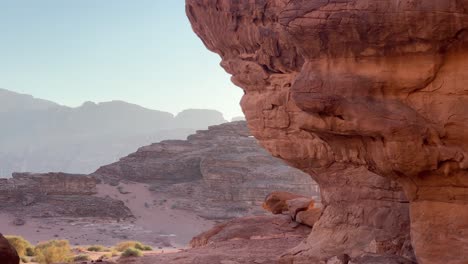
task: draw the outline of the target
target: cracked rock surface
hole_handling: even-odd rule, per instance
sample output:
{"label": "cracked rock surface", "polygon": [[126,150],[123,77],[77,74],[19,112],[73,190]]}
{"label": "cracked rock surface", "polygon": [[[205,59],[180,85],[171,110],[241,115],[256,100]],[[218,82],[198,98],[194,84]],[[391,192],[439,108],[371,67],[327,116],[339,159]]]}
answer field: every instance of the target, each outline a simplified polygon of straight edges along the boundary
{"label": "cracked rock surface", "polygon": [[358,0],[186,0],[186,10],[194,30],[208,48],[222,56],[221,66],[232,75],[232,81],[246,91],[241,104],[253,134],[268,151],[309,174],[320,185],[324,210],[308,239],[283,258],[299,263],[314,260],[320,261],[344,254],[354,258],[368,254],[392,256],[422,263],[466,263],[468,248],[468,79],[468,1]]}

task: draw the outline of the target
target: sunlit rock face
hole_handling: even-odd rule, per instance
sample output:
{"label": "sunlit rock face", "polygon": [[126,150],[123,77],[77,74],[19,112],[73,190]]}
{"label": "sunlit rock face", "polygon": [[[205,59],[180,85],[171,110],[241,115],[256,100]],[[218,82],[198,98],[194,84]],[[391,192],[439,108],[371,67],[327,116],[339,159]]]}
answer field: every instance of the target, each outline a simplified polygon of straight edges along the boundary
{"label": "sunlit rock face", "polygon": [[428,1],[312,0],[187,0],[187,13],[194,30],[208,48],[222,56],[221,66],[232,75],[232,81],[246,91],[241,103],[251,131],[272,154],[309,173],[320,185],[325,209],[309,238],[289,256],[297,262],[315,259],[323,260],[339,254],[347,254],[352,258],[367,253],[390,254],[412,260],[411,249],[406,240],[410,231],[412,244],[418,263],[466,263],[468,248],[468,67],[468,1]]}

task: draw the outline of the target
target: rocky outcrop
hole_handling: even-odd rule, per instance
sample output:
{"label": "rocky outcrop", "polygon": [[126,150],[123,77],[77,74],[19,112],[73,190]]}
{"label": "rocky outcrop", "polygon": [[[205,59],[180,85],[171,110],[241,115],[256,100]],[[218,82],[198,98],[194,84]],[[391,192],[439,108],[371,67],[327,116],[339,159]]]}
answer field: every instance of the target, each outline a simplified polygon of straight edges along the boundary
{"label": "rocky outcrop", "polygon": [[192,211],[205,218],[212,219],[222,219],[243,216],[253,213],[264,214],[260,206],[270,192],[278,190],[294,192],[310,197],[314,196],[318,199],[318,188],[308,175],[283,163],[278,159],[272,157],[258,145],[256,139],[252,137],[244,121],[238,121],[210,127],[208,130],[202,130],[188,137],[186,141],[178,140],[164,141],[140,148],[137,152],[123,158],[118,162],[102,167],[92,175],[106,183],[116,184],[121,181],[129,181],[149,184],[154,192],[162,194],[170,200],[175,201],[174,208]]}
{"label": "rocky outcrop", "polygon": [[0,263],[5,264],[18,264],[20,263],[20,259],[15,249],[1,233],[0,235]]}
{"label": "rocky outcrop", "polygon": [[395,255],[412,260],[407,239],[411,228],[411,241],[419,263],[465,263],[467,258],[468,206],[468,122],[467,62],[468,46],[468,1],[370,1],[366,0],[312,1],[292,0],[232,1],[187,0],[187,14],[195,31],[207,47],[222,57],[221,65],[233,76],[232,81],[246,91],[241,104],[253,135],[274,155],[310,174],[321,188],[324,211],[307,241],[293,251],[291,256],[296,262],[328,259],[334,255],[347,254],[352,257],[370,253]]}
{"label": "rocky outcrop", "polygon": [[238,264],[243,263],[273,264],[279,263],[279,259],[282,253],[298,244],[311,231],[307,226],[292,227],[290,218],[286,216],[257,216],[235,219],[219,225],[208,231],[199,235],[192,240],[191,244],[192,248],[175,254],[161,254],[150,256],[146,256],[140,259],[136,260],[136,263],[166,263],[179,264],[202,263]]}
{"label": "rocky outcrop", "polygon": [[122,219],[132,217],[132,214],[122,201],[106,197],[97,197],[97,180],[90,176],[76,174],[54,173],[41,174],[19,173],[14,173],[12,179],[0,179],[0,197],[3,202],[0,206],[0,211],[11,213],[17,216],[20,221],[24,217],[94,217]]}
{"label": "rocky outcrop", "polygon": [[37,194],[50,195],[90,195],[98,193],[96,187],[97,180],[89,176],[76,174],[56,173],[35,174],[27,173],[13,173],[13,181],[17,188],[22,190],[24,193],[33,192]]}

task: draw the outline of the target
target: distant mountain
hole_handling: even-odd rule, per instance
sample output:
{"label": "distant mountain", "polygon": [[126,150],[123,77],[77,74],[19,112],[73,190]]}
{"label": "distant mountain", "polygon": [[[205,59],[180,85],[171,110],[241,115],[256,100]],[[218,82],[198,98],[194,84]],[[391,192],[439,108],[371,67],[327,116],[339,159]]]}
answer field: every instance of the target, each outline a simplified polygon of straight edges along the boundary
{"label": "distant mountain", "polygon": [[86,102],[79,107],[75,108],[66,107],[50,101],[35,98],[31,96],[0,89],[0,177],[10,176],[12,172],[39,172],[60,171],[74,173],[90,173],[103,164],[111,163],[132,152],[141,146],[167,139],[184,139],[197,130],[205,129],[209,126],[226,122],[220,112],[214,110],[196,109],[185,110],[175,116],[171,113],[149,109],[122,101],[115,101],[100,103]]}
{"label": "distant mountain", "polygon": [[42,110],[51,108],[55,107],[59,107],[59,105],[53,102],[41,99],[37,99],[30,95],[16,93],[11,91],[0,88],[0,113],[5,112],[17,110]]}

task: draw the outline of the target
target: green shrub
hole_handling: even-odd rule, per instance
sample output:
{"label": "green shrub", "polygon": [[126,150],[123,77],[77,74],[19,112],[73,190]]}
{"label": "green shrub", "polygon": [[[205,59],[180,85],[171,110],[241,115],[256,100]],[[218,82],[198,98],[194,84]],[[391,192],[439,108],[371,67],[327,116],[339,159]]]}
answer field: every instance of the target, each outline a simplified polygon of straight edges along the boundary
{"label": "green shrub", "polygon": [[27,256],[31,257],[35,255],[34,248],[35,247],[30,246],[32,247],[27,247],[26,250],[26,256]]}
{"label": "green shrub", "polygon": [[145,251],[152,251],[153,250],[151,246],[145,245],[144,245],[142,250]]}
{"label": "green shrub", "polygon": [[101,245],[93,245],[87,248],[88,251],[99,252],[105,252],[109,251],[109,249]]}
{"label": "green shrub", "polygon": [[27,254],[27,249],[32,247],[32,246],[29,241],[20,236],[5,236],[5,237],[9,242],[16,250],[19,256],[22,257],[26,256]]}
{"label": "green shrub", "polygon": [[140,242],[136,241],[123,241],[125,242],[121,242],[115,246],[115,249],[120,252],[122,252],[129,248],[133,248],[142,247],[142,244]]}
{"label": "green shrub", "polygon": [[74,257],[73,260],[73,261],[77,262],[82,261],[87,261],[91,260],[89,256],[87,255],[78,255]]}
{"label": "green shrub", "polygon": [[120,243],[115,246],[115,250],[122,252],[129,248],[133,248],[137,249],[141,251],[152,251],[152,247],[144,244],[140,242],[136,241],[125,241]]}
{"label": "green shrub", "polygon": [[135,248],[128,248],[124,250],[121,256],[124,257],[139,257],[143,255],[141,251]]}
{"label": "green shrub", "polygon": [[35,248],[35,261],[41,264],[49,264],[59,262],[68,262],[71,258],[71,248],[69,242],[66,240],[53,240],[45,242],[39,243]]}

